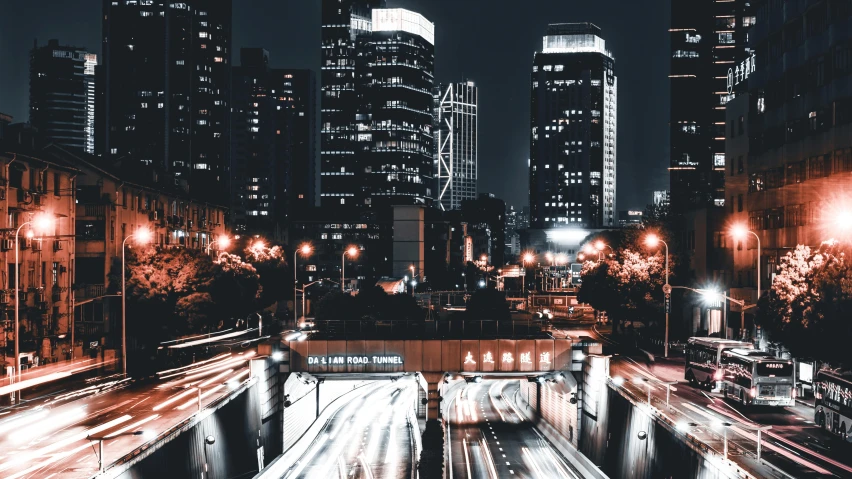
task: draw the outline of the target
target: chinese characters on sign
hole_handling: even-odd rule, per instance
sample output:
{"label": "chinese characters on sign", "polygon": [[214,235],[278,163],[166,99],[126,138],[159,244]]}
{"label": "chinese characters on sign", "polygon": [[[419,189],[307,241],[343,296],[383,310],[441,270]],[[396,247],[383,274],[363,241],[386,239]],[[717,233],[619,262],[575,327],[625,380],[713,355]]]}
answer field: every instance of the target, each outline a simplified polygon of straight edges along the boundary
{"label": "chinese characters on sign", "polygon": [[524,364],[530,364],[532,363],[531,358],[531,353],[527,352],[525,353],[521,353],[520,358],[520,362]]}
{"label": "chinese characters on sign", "polygon": [[544,352],[540,354],[540,363],[550,364],[550,353],[548,352]]}
{"label": "chinese characters on sign", "polygon": [[486,363],[494,363],[493,357],[491,352],[488,352],[483,355],[483,362]]}
{"label": "chinese characters on sign", "polygon": [[472,354],[468,351],[464,361],[465,364],[476,364],[476,361],[473,359]]}
{"label": "chinese characters on sign", "polygon": [[502,362],[506,363],[507,362],[513,362],[514,360],[512,354],[507,352],[508,353],[503,353],[502,358]]}
{"label": "chinese characters on sign", "polygon": [[749,74],[755,72],[756,64],[755,55],[753,52],[750,57],[740,63],[733,68],[729,68],[727,79],[727,91],[730,95],[733,91],[733,88],[740,83],[748,78]]}

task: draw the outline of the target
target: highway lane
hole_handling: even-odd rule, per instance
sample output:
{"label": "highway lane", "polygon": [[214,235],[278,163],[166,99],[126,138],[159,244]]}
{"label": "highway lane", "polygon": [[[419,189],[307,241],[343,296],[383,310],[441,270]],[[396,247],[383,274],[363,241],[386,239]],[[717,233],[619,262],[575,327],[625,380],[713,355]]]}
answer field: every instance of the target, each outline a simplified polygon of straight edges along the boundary
{"label": "highway lane", "polygon": [[[683,363],[660,362],[647,365],[629,357],[620,356],[612,359],[610,376],[624,379],[623,385],[641,398],[647,397],[647,385],[651,385],[652,401],[657,408],[665,411],[666,388],[661,381],[677,381],[670,398],[670,416],[681,422],[683,430],[694,434],[720,453],[724,446],[720,427],[712,425],[724,422],[732,424],[728,431],[730,457],[733,461],[747,465],[756,458],[756,427],[771,425],[771,429],[762,433],[763,458],[770,466],[798,478],[827,476],[852,477],[852,447],[814,425],[812,408],[798,404],[793,407],[745,407],[716,393],[693,387],[683,379]],[[698,427],[685,427],[688,421],[703,425]],[[638,378],[648,379],[639,383]]]}
{"label": "highway lane", "polygon": [[[239,353],[226,353],[190,366],[164,372],[156,382],[133,382],[116,378],[30,403],[27,409],[0,417],[0,476],[7,479],[30,478],[87,478],[96,473],[98,467],[97,442],[86,437],[105,437],[105,463],[109,464],[197,412],[198,391],[195,387],[200,388],[202,405],[209,404],[228,392],[230,386],[235,386],[249,377],[248,361],[254,354],[253,350]],[[145,431],[144,435],[127,435],[137,431]]]}
{"label": "highway lane", "polygon": [[341,406],[332,416],[305,453],[284,476],[288,479],[305,478],[323,478],[408,479],[413,477],[415,459],[412,453],[412,426],[415,434],[420,434],[416,423],[410,424],[417,398],[418,385],[412,378],[406,377],[394,382],[382,381],[364,387],[361,393]]}
{"label": "highway lane", "polygon": [[471,383],[456,391],[449,409],[451,478],[487,478],[494,479],[508,477],[554,479],[578,479],[579,477],[561,456],[559,452],[516,410],[508,398],[517,391],[519,384],[517,380],[487,380],[480,383]]}

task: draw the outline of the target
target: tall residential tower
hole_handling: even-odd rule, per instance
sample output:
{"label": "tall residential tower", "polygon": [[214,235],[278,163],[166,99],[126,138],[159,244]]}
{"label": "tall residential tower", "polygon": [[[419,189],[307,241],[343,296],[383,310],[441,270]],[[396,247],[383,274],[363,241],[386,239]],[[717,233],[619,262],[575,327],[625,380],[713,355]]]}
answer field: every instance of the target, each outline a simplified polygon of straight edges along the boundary
{"label": "tall residential tower", "polygon": [[30,123],[39,130],[45,139],[60,145],[94,153],[95,143],[94,135],[95,109],[95,67],[97,63],[97,55],[77,47],[60,45],[58,40],[49,40],[48,44],[40,47],[35,43],[30,56]]}
{"label": "tall residential tower", "polygon": [[600,28],[591,23],[549,24],[542,51],[535,54],[531,79],[530,192],[530,227],[538,229],[562,228],[569,227],[596,228],[616,226],[616,146],[617,86],[613,56],[605,47]]}
{"label": "tall residential tower", "polygon": [[231,0],[187,0],[183,2],[103,0],[104,112],[105,141],[103,154],[112,161],[120,162],[123,169],[150,175],[160,172],[189,187],[192,193],[212,198],[225,192],[229,175],[229,106],[231,71]]}

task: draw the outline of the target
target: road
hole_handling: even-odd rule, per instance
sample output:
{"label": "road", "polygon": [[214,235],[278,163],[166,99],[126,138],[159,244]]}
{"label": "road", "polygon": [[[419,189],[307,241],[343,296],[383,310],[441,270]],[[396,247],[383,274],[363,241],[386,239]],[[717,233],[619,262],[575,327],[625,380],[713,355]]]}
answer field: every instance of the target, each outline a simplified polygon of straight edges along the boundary
{"label": "road", "polygon": [[[645,357],[631,356],[628,350],[593,328],[583,330],[581,334],[589,334],[603,341],[609,352],[623,351],[628,353],[612,357],[609,375],[638,398],[646,399],[650,385],[653,405],[673,419],[682,431],[690,433],[719,453],[723,454],[725,431],[728,436],[729,458],[743,467],[765,477],[783,477],[787,474],[796,478],[819,477],[852,477],[852,445],[822,430],[814,424],[814,408],[799,404],[793,407],[745,407],[716,393],[691,386],[684,378],[683,358],[648,362]],[[756,461],[757,428],[771,425],[771,429],[762,432],[762,465]],[[663,382],[676,381],[670,394],[670,404],[666,407],[666,388]],[[720,423],[731,423],[724,432]],[[699,426],[687,426],[688,422]]]}
{"label": "road", "polygon": [[465,384],[451,399],[449,418],[449,453],[451,465],[450,478],[488,478],[493,479],[511,477],[553,479],[561,478],[580,479],[559,453],[514,407],[507,398],[518,389],[518,381],[487,380],[480,383]]}
{"label": "road", "polygon": [[417,424],[409,424],[409,418],[413,418],[413,412],[417,395],[418,384],[411,378],[402,378],[394,382],[384,381],[365,387],[359,395],[343,404],[332,416],[305,453],[284,476],[288,479],[305,478],[323,478],[408,479],[414,476],[414,457],[412,453],[412,426],[414,434],[420,434]]}
{"label": "road", "polygon": [[[189,366],[162,372],[157,381],[133,382],[117,376],[92,379],[88,385],[28,403],[24,407],[0,412],[0,477],[7,479],[30,478],[47,479],[57,477],[76,479],[90,477],[98,471],[97,440],[88,438],[105,438],[105,464],[109,464],[197,412],[198,389],[187,389],[187,385],[200,388],[202,406],[214,401],[249,377],[248,361],[255,351],[246,350],[242,352],[225,353]],[[135,432],[145,433],[140,435],[130,435]]]}

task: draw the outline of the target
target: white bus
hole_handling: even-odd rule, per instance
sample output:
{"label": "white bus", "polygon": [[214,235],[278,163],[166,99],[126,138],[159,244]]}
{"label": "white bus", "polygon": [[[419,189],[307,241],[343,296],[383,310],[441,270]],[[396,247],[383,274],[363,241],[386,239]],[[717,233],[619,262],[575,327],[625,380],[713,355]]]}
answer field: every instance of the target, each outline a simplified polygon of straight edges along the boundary
{"label": "white bus", "polygon": [[793,406],[795,402],[794,373],[794,367],[792,361],[778,358],[767,352],[750,349],[731,349],[723,352],[721,362],[723,369],[721,388],[726,398],[732,398],[748,406],[753,405],[778,406],[782,407]]}
{"label": "white bus", "polygon": [[815,423],[822,428],[840,436],[847,441],[852,442],[852,373],[848,372],[841,373],[829,370],[822,370],[817,373],[814,383],[815,409]]}
{"label": "white bus", "polygon": [[753,349],[753,344],[746,342],[709,337],[693,337],[688,340],[685,350],[685,378],[694,386],[700,386],[712,390],[716,382],[722,379],[720,367],[721,356],[723,351],[736,348],[745,349]]}

